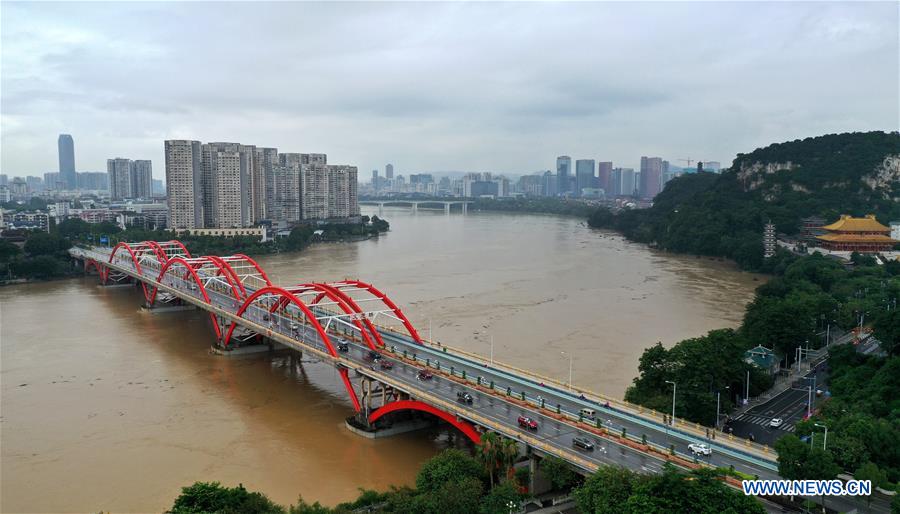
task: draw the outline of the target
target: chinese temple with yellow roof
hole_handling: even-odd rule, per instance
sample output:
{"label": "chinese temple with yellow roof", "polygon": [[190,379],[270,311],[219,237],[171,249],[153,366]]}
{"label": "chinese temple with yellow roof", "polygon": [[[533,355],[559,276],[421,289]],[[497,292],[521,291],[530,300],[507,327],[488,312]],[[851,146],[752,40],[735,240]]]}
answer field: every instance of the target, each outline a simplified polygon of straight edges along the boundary
{"label": "chinese temple with yellow roof", "polygon": [[877,221],[874,215],[870,214],[858,219],[848,215],[842,215],[837,222],[822,227],[826,234],[815,237],[819,244],[825,249],[840,251],[852,251],[864,253],[884,252],[892,250],[894,246],[900,242],[890,237],[890,229]]}

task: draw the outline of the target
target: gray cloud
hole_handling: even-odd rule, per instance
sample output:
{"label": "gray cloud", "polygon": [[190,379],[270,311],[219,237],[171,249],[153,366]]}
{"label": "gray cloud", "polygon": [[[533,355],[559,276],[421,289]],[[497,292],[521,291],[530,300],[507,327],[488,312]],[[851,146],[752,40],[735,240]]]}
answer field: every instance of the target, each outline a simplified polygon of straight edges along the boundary
{"label": "gray cloud", "polygon": [[55,142],[58,132],[73,133],[79,170],[104,170],[106,157],[152,158],[157,178],[162,176],[162,139],[232,140],[296,151],[323,151],[334,161],[352,163],[364,171],[393,161],[401,172],[453,169],[523,172],[554,167],[555,155],[602,159],[633,167],[644,154],[728,161],[736,154],[772,142],[836,131],[898,128],[898,35],[896,3],[352,3],[23,3],[3,2],[0,115],[2,122],[2,171],[16,176],[56,170]]}

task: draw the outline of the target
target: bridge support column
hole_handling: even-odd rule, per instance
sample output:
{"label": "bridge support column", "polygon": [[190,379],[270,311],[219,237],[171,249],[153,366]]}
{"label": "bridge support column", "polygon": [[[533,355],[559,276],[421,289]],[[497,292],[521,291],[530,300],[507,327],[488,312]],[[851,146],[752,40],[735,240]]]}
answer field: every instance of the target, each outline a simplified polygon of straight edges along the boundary
{"label": "bridge support column", "polygon": [[451,206],[449,202],[444,202],[444,206],[445,214],[450,214],[450,208]]}
{"label": "bridge support column", "polygon": [[467,214],[467,209],[468,203],[464,203],[466,202],[462,203],[462,212],[463,214]]}
{"label": "bridge support column", "polygon": [[414,213],[417,212],[418,203],[417,202],[413,202],[412,205],[412,210]]}

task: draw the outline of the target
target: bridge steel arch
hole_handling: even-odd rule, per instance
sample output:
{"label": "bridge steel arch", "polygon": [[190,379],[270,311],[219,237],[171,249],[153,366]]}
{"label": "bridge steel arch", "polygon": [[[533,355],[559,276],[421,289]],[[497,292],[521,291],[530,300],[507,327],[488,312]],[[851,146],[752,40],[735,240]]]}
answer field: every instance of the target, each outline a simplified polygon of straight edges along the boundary
{"label": "bridge steel arch", "polygon": [[312,284],[320,287],[323,291],[313,300],[313,304],[317,303],[329,292],[343,300],[347,305],[357,313],[363,316],[363,321],[378,346],[383,348],[385,345],[380,334],[373,324],[365,314],[365,312],[351,296],[340,289],[330,284],[324,283],[316,283]]}
{"label": "bridge steel arch", "polygon": [[326,284],[345,293],[354,290],[364,290],[380,301],[393,312],[397,319],[401,321],[407,331],[414,341],[420,344],[424,344],[416,329],[398,306],[385,294],[372,285],[367,283],[356,280],[346,280],[337,282]]}
{"label": "bridge steel arch", "polygon": [[[304,289],[299,292],[318,293],[309,305],[316,305],[324,298],[328,298],[337,304],[345,314],[352,315],[359,315],[366,324],[366,326],[357,318],[350,318],[360,331],[364,340],[369,348],[373,350],[379,349],[371,337],[373,333],[383,348],[383,346],[377,333],[365,317],[365,313],[359,309],[351,299],[339,291],[325,284],[317,283],[305,283],[295,287]],[[368,333],[372,330],[372,334]]]}
{"label": "bridge steel arch", "polygon": [[[203,264],[190,261],[196,261],[199,259],[189,259],[181,257],[174,257],[164,264],[156,283],[161,283],[166,274],[176,266],[181,266],[185,268],[185,275],[181,279],[187,280],[189,277],[193,279],[202,295],[204,302],[211,306],[211,302],[205,286],[203,282],[200,278],[195,267],[191,264]],[[221,338],[222,334],[214,312],[210,311],[209,313],[217,339]],[[152,306],[158,291],[158,286],[153,291],[152,300],[147,299]],[[212,262],[208,260],[202,259],[203,262]]]}
{"label": "bridge steel arch", "polygon": [[[290,303],[298,307],[322,340],[327,349],[328,353],[334,357],[339,357],[326,332],[307,305],[293,293],[284,288],[276,286],[269,286],[256,291],[247,298],[235,314],[240,318],[254,302],[264,297],[277,297],[276,305],[280,304],[282,299],[286,297],[287,301],[281,308],[286,308]],[[359,400],[350,380],[347,367],[339,366],[339,372],[356,411],[360,412],[361,408]],[[223,345],[227,348],[237,323],[232,322],[223,340]]]}
{"label": "bridge steel arch", "polygon": [[459,419],[454,415],[423,402],[415,400],[398,400],[387,404],[372,412],[369,416],[368,420],[371,424],[381,417],[392,412],[404,410],[416,410],[428,413],[438,417],[454,426],[476,444],[480,443],[482,435],[477,432],[472,424],[467,421]]}
{"label": "bridge steel arch", "polygon": [[[152,248],[144,243],[135,243],[119,242],[113,249],[108,260],[109,264],[113,262],[119,250],[124,248],[130,256],[136,271],[139,275],[143,275],[139,257],[143,253],[147,251],[153,251]],[[140,281],[145,298],[149,302],[150,298],[150,294],[145,282]],[[105,272],[101,272],[101,281],[105,284],[109,274],[109,268],[106,268]],[[132,248],[133,244],[136,248]]]}

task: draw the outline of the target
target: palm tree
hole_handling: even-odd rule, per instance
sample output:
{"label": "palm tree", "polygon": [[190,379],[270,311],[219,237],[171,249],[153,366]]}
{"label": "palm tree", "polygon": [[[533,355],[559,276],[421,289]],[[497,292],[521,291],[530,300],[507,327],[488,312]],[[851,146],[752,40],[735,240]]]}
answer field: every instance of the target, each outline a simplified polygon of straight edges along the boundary
{"label": "palm tree", "polygon": [[502,446],[500,449],[500,458],[506,470],[507,479],[511,479],[514,475],[514,466],[519,454],[519,448],[517,442],[512,439],[503,439]]}
{"label": "palm tree", "polygon": [[478,456],[490,478],[490,484],[492,489],[494,485],[494,474],[498,467],[498,458],[500,457],[501,445],[502,444],[500,436],[495,432],[486,432],[482,437],[479,446]]}

